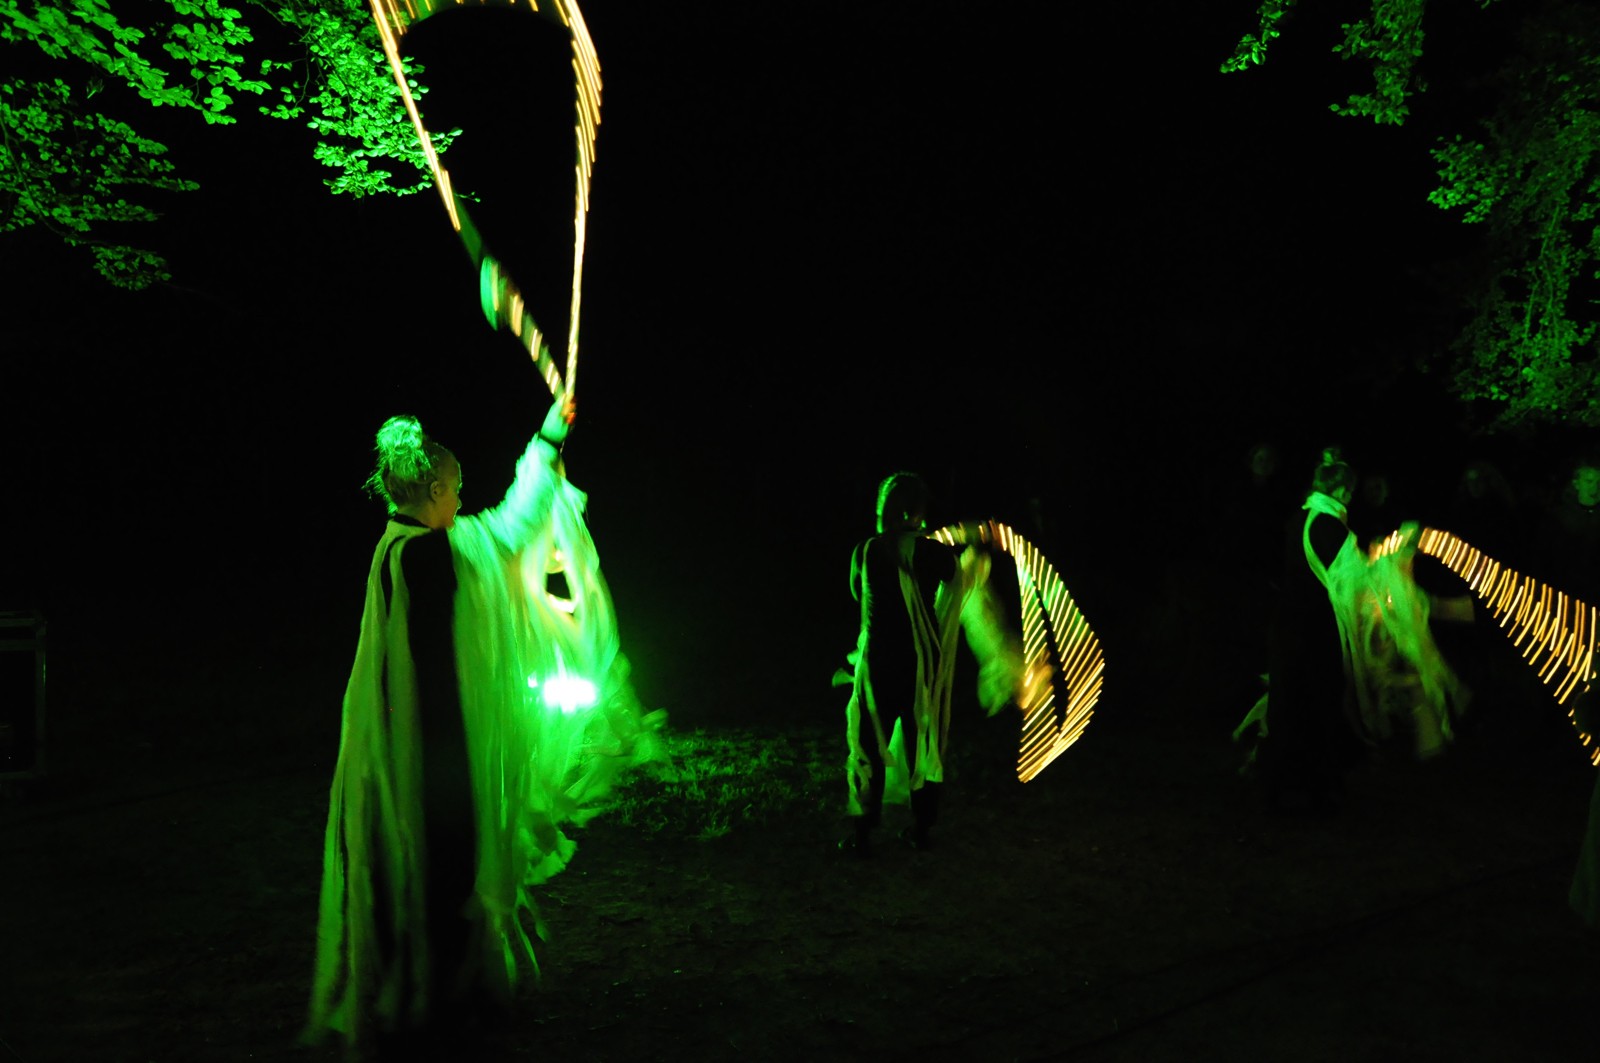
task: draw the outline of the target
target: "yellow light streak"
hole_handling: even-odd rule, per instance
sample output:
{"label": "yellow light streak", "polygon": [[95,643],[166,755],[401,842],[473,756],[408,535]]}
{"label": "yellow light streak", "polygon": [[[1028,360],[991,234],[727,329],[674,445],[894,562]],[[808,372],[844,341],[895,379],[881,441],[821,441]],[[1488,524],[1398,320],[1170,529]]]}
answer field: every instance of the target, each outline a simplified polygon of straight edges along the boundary
{"label": "yellow light streak", "polygon": [[[1086,728],[1103,687],[1104,661],[1099,642],[1053,567],[1033,545],[1007,525],[992,521],[973,526],[952,525],[933,532],[931,538],[950,545],[985,544],[1011,555],[1016,569],[1021,600],[1024,679],[1017,700],[1023,716],[1017,771],[1020,780],[1027,783],[1078,740]],[[1057,675],[1067,699],[1057,712]]]}
{"label": "yellow light streak", "polygon": [[[1593,606],[1504,566],[1449,532],[1423,527],[1417,535],[1417,551],[1436,558],[1466,582],[1475,595],[1486,603],[1493,618],[1545,684],[1550,686],[1558,704],[1566,705],[1573,692],[1586,692],[1593,683],[1598,611]],[[1570,706],[1567,713],[1584,746],[1590,749],[1590,761],[1600,767],[1600,748],[1595,745],[1593,735],[1581,730]],[[1374,546],[1373,557],[1400,550],[1407,536],[1398,530]]]}
{"label": "yellow light streak", "polygon": [[[575,94],[574,136],[576,148],[573,274],[565,378],[541,341],[542,334],[523,310],[521,293],[504,269],[488,255],[463,202],[454,193],[450,174],[441,164],[404,73],[399,41],[414,23],[445,9],[467,7],[473,0],[370,0],[385,53],[453,229],[460,235],[491,296],[483,302],[493,327],[509,330],[516,338],[535,337],[526,347],[552,394],[573,396],[577,362],[582,271],[586,239],[586,221],[600,110],[601,82],[599,61],[585,22],[575,0],[554,0],[547,15],[535,0],[528,0],[527,10],[561,24],[570,37]],[[478,6],[522,6],[515,0],[475,0]]]}

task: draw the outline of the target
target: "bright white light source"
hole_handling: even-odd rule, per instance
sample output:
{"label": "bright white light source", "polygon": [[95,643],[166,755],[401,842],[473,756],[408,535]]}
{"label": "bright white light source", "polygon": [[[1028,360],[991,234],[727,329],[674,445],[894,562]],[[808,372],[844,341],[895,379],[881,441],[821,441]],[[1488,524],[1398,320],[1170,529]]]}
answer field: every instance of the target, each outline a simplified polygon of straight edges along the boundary
{"label": "bright white light source", "polygon": [[[593,683],[580,677],[568,676],[556,676],[544,683],[541,689],[541,698],[546,707],[559,709],[565,714],[571,714],[579,710],[594,705],[597,699],[597,689]],[[535,682],[530,676],[530,685]]]}

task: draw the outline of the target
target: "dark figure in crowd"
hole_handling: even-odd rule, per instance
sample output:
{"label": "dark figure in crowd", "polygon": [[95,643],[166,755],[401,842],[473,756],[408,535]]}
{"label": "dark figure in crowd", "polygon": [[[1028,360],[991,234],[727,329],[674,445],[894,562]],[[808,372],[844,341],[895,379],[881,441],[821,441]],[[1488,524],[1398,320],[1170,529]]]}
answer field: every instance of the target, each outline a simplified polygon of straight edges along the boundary
{"label": "dark figure in crowd", "polygon": [[[1515,733],[1526,732],[1533,721],[1545,716],[1543,701],[1547,696],[1518,654],[1510,648],[1499,625],[1492,623],[1446,625],[1438,630],[1441,648],[1456,665],[1466,683],[1478,692],[1477,710],[1468,719],[1468,726],[1497,743],[1505,743]],[[1495,464],[1476,458],[1463,467],[1442,523],[1436,525],[1499,561],[1532,572],[1534,541],[1523,529],[1517,494],[1509,478]],[[1438,562],[1419,569],[1419,582],[1425,580],[1427,589],[1442,596],[1466,594],[1461,580]]]}
{"label": "dark figure in crowd", "polygon": [[1388,475],[1380,470],[1363,474],[1360,478],[1358,495],[1361,518],[1360,526],[1364,533],[1361,538],[1367,541],[1386,536],[1398,528],[1402,520],[1401,513],[1395,503],[1392,481]]}
{"label": "dark figure in crowd", "polygon": [[[1590,929],[1600,930],[1600,777],[1597,777],[1592,793],[1585,835],[1581,845],[1578,864],[1570,889],[1569,900],[1572,907]],[[1573,709],[1574,721],[1583,732],[1591,735],[1600,734],[1600,689],[1591,689],[1579,698]]]}
{"label": "dark figure in crowd", "polygon": [[1600,608],[1600,462],[1585,459],[1577,462],[1554,505],[1546,516],[1540,539],[1540,564],[1542,578],[1558,589]]}
{"label": "dark figure in crowd", "polygon": [[1509,479],[1494,465],[1484,460],[1473,460],[1461,472],[1444,528],[1492,556],[1508,560],[1526,551],[1528,547],[1521,532],[1517,498]]}

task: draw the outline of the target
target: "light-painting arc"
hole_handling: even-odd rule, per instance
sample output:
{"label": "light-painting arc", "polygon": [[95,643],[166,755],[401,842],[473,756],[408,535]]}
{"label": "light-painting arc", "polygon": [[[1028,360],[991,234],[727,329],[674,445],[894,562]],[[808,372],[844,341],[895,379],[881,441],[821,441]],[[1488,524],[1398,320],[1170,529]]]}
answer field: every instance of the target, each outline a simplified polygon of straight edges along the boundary
{"label": "light-painting arc", "polygon": [[[991,521],[975,525],[953,525],[934,531],[930,537],[950,545],[982,544],[1010,554],[1017,572],[1022,615],[1023,679],[1017,701],[1023,715],[1017,772],[1020,780],[1028,783],[1083,735],[1102,691],[1105,664],[1099,641],[1052,565],[1028,540],[1003,523]],[[1057,684],[1065,694],[1065,703],[1058,712]]]}
{"label": "light-painting arc", "polygon": [[1493,617],[1560,704],[1568,708],[1568,716],[1595,765],[1600,766],[1600,744],[1580,726],[1569,704],[1592,685],[1600,609],[1519,573],[1448,532],[1432,528],[1399,529],[1378,544],[1377,553],[1391,553],[1404,548],[1414,531],[1416,550],[1437,559],[1466,582],[1475,595],[1487,605]]}
{"label": "light-painting arc", "polygon": [[460,0],[370,0],[390,66],[453,228],[458,233],[478,274],[482,307],[492,328],[508,330],[528,352],[553,396],[575,395],[582,275],[590,187],[600,109],[601,81],[599,63],[589,32],[575,0],[522,0],[478,0],[475,6],[525,9],[560,23],[570,35],[576,101],[574,126],[576,146],[574,240],[571,296],[565,374],[556,364],[518,286],[486,246],[462,200],[454,194],[449,172],[442,166],[404,71],[399,41],[412,26],[435,13],[470,6]]}

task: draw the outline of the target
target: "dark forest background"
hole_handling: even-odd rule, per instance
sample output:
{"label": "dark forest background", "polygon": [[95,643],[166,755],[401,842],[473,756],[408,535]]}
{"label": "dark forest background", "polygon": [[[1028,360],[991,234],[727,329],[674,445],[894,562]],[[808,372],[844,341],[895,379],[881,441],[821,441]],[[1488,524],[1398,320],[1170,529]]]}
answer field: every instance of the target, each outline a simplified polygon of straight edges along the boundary
{"label": "dark forest background", "polygon": [[[1560,563],[1534,547],[1588,438],[1576,432],[1483,437],[1440,375],[1418,371],[1459,318],[1450,264],[1473,253],[1476,233],[1424,201],[1436,181],[1425,148],[1476,105],[1450,81],[1495,47],[1500,8],[1429,39],[1434,88],[1399,129],[1334,117],[1326,104],[1362,87],[1367,72],[1326,52],[1338,15],[1311,8],[1261,69],[1224,77],[1217,66],[1253,21],[1253,5],[1155,4],[1139,12],[1052,4],[867,4],[848,19],[768,5],[623,6],[593,2],[586,12],[606,78],[584,284],[580,417],[567,452],[617,603],[640,691],[679,720],[780,717],[824,688],[854,633],[846,559],[870,526],[875,484],[895,468],[922,470],[936,491],[936,520],[996,516],[1042,544],[1101,634],[1113,665],[1108,693],[1178,681],[1154,662],[1176,634],[1237,674],[1258,669],[1261,590],[1322,445],[1338,442],[1358,470],[1388,477],[1388,511],[1352,515],[1364,535],[1392,516],[1449,522],[1468,462],[1495,462],[1527,534],[1503,559],[1560,580]],[[253,122],[215,128],[144,108],[201,191],[164,197],[155,240],[172,263],[173,281],[136,294],[110,288],[45,232],[12,232],[0,247],[8,496],[0,606],[43,609],[59,650],[176,672],[214,645],[338,677],[354,646],[363,574],[382,511],[361,492],[374,430],[390,413],[413,412],[463,460],[468,510],[495,502],[549,398],[514,343],[483,324],[473,275],[435,197],[334,199],[296,124]],[[428,71],[430,124],[467,129],[446,160],[550,335],[564,337],[570,242],[570,89],[561,36],[541,21],[482,11],[431,19],[413,37]],[[331,732],[340,688],[335,677],[294,707]],[[1239,707],[1231,686],[1202,695],[1223,722]],[[1252,479],[1251,454],[1265,445],[1276,462],[1270,477]]]}

